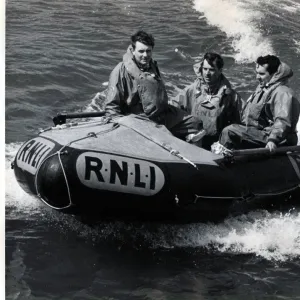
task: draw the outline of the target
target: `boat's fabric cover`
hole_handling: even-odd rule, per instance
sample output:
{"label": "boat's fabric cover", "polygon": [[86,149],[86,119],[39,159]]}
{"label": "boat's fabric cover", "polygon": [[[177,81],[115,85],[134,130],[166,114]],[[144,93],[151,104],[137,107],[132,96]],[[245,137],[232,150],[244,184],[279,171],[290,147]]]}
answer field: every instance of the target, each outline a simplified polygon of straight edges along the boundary
{"label": "boat's fabric cover", "polygon": [[[221,158],[221,157],[210,152],[190,144],[175,137],[162,125],[158,125],[153,122],[144,119],[134,115],[130,115],[125,117],[117,118],[112,122],[107,124],[87,123],[84,125],[72,127],[60,130],[54,130],[43,133],[41,136],[47,137],[55,141],[60,144],[65,145],[70,144],[71,147],[84,150],[97,151],[123,155],[140,158],[158,161],[171,161],[187,163],[175,156],[171,155],[169,151],[159,145],[164,144],[169,148],[179,151],[181,155],[195,163],[207,164],[212,165],[218,165],[215,161]],[[94,132],[96,136],[92,135],[88,137],[87,136]]]}

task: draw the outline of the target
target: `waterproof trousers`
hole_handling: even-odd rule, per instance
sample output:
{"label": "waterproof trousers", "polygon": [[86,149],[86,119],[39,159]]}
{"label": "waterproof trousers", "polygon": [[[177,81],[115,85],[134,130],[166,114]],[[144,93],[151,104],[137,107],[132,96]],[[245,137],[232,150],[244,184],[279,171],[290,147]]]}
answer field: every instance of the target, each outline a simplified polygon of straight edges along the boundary
{"label": "waterproof trousers", "polygon": [[179,138],[184,140],[189,134],[194,134],[199,132],[203,128],[202,123],[200,120],[193,116],[188,114],[184,111],[178,108],[168,104],[167,110],[162,114],[157,117],[151,118],[150,119],[155,122],[161,125],[165,125],[166,128],[175,136]]}
{"label": "waterproof trousers", "polygon": [[228,149],[242,149],[259,148],[263,147],[267,144],[267,140],[268,136],[267,133],[254,127],[247,127],[243,125],[233,124],[224,128],[220,136],[219,142]]}
{"label": "waterproof trousers", "polygon": [[[258,148],[265,147],[268,141],[268,137],[269,135],[267,131],[261,130],[254,127],[247,127],[243,125],[233,124],[232,125],[225,127],[222,132],[219,139],[219,143],[226,147],[228,149],[245,149]],[[282,141],[278,146],[294,145],[298,144],[297,143],[297,137],[296,133],[292,133],[288,135],[286,140]]]}

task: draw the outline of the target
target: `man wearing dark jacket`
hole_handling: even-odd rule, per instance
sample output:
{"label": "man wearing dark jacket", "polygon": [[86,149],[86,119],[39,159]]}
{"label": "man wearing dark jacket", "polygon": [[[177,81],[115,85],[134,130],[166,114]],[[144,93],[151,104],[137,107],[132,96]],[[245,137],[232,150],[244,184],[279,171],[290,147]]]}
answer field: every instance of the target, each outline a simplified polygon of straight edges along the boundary
{"label": "man wearing dark jacket", "polygon": [[242,111],[242,115],[241,124],[234,124],[227,127],[223,130],[218,143],[228,149],[241,149],[263,147],[269,148],[270,152],[274,152],[277,147],[283,145],[297,145],[297,140],[296,127],[299,117],[300,105],[298,100],[296,99],[292,90],[288,85],[288,80],[292,77],[293,73],[290,67],[286,64],[280,61],[278,57],[271,55],[259,57],[256,62],[256,76],[259,82],[257,89],[250,97],[245,104]]}
{"label": "man wearing dark jacket", "polygon": [[123,57],[123,61],[115,67],[110,76],[106,100],[106,105],[105,109],[112,115],[117,114],[136,114],[144,116],[157,123],[164,125],[177,137],[184,139],[191,135],[198,133],[202,126],[198,120],[185,112],[168,104],[168,98],[165,86],[158,68],[157,62],[152,59],[152,53],[154,45],[154,40],[153,36],[143,31],[139,31],[131,37],[131,43]]}
{"label": "man wearing dark jacket", "polygon": [[208,52],[203,56],[203,61],[194,65],[194,71],[197,77],[195,81],[181,92],[177,96],[173,101],[188,113],[196,117],[203,122],[203,127],[206,133],[202,140],[202,147],[210,150],[212,144],[217,141],[223,129],[230,124],[239,122],[239,107],[241,104],[240,97],[232,88],[230,83],[222,72],[224,63],[222,58],[218,53]]}

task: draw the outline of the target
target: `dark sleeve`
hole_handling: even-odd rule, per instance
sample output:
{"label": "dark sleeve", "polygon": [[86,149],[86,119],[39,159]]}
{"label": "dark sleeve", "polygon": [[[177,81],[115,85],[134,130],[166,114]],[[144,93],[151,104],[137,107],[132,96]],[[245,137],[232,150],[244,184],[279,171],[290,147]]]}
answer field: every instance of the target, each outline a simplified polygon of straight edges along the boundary
{"label": "dark sleeve", "polygon": [[125,104],[125,96],[124,73],[122,69],[123,64],[119,63],[114,69],[111,73],[110,75],[107,93],[106,95],[105,108],[106,111],[111,114],[123,114],[123,108]]}

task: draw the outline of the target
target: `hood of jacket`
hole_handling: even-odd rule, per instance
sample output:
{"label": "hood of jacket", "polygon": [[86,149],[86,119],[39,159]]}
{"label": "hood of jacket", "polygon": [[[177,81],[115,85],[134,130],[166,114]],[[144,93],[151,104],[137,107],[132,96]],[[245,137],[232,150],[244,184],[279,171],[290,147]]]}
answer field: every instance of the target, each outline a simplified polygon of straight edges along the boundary
{"label": "hood of jacket", "polygon": [[203,78],[202,75],[201,70],[200,70],[203,64],[203,61],[201,61],[193,65],[193,68],[195,73],[198,79],[199,78]]}
{"label": "hood of jacket", "polygon": [[292,70],[286,63],[282,62],[281,63],[278,68],[278,69],[273,75],[271,79],[266,85],[266,87],[273,85],[277,83],[285,83],[293,76],[293,72]]}

